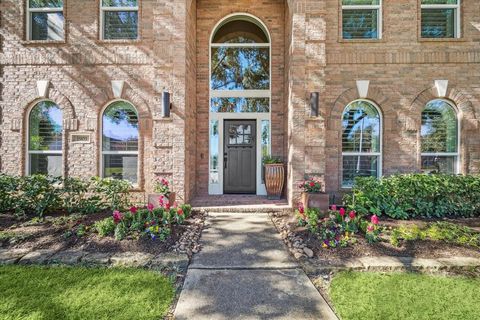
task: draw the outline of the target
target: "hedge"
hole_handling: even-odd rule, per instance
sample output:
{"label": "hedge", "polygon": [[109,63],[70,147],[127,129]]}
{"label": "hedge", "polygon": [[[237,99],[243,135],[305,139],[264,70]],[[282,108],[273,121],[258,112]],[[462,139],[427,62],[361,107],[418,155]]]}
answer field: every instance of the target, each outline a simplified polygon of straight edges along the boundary
{"label": "hedge", "polygon": [[96,177],[89,180],[85,180],[76,178],[68,178],[54,177],[42,175],[22,176],[11,176],[0,173],[0,213],[14,213],[17,215],[29,215],[33,214],[42,217],[46,213],[54,211],[66,211],[69,213],[93,213],[108,209],[123,209],[129,206],[128,194],[131,187],[130,183],[124,180],[104,179]]}
{"label": "hedge", "polygon": [[465,217],[480,216],[480,176],[466,175],[453,175],[437,174],[433,175],[417,174],[407,174],[405,175],[395,175],[378,179],[371,177],[360,177],[356,179],[352,192],[344,197],[345,205],[361,214],[375,214],[380,215],[384,214],[395,219],[406,219],[418,217],[423,217],[427,218],[451,216]]}

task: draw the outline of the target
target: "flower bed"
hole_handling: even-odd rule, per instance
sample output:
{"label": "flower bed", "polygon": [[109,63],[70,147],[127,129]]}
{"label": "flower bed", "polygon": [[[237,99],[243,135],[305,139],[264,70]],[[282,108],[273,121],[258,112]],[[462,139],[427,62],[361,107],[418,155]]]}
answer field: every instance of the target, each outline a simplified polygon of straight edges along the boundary
{"label": "flower bed", "polygon": [[21,177],[11,177],[3,175],[0,178],[0,191],[8,195],[1,199],[0,230],[0,248],[37,250],[42,249],[56,250],[79,249],[91,252],[113,253],[120,252],[143,252],[155,254],[171,251],[176,251],[191,254],[199,250],[198,240],[203,226],[204,214],[192,212],[190,205],[172,203],[163,195],[159,196],[158,202],[160,206],[155,208],[152,204],[130,207],[129,194],[130,187],[129,182],[97,178],[87,181],[76,179],[62,179],[43,176]]}

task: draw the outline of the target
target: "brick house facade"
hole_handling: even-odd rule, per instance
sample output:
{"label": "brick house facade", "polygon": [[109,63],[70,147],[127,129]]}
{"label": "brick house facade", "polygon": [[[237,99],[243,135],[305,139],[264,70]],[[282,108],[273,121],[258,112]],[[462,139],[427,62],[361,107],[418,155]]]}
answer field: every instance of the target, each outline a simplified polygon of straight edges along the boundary
{"label": "brick house facade", "polygon": [[[423,109],[431,100],[444,99],[456,109],[459,123],[458,156],[458,173],[480,173],[480,131],[478,118],[480,114],[480,1],[462,0],[458,6],[457,37],[446,39],[426,39],[421,36],[421,0],[380,0],[379,39],[344,39],[342,0],[263,0],[218,1],[210,0],[142,0],[138,2],[138,34],[136,40],[109,40],[104,38],[100,0],[63,1],[64,29],[63,40],[30,41],[27,0],[5,0],[0,3],[1,16],[0,69],[1,85],[0,164],[1,172],[16,175],[27,174],[28,113],[40,101],[47,100],[56,103],[63,113],[62,164],[61,172],[65,176],[83,177],[102,175],[102,112],[114,101],[125,101],[134,106],[138,114],[138,179],[135,193],[140,197],[152,191],[155,176],[170,179],[179,199],[185,202],[212,192],[209,183],[211,166],[210,147],[211,122],[209,77],[211,36],[224,18],[238,14],[255,18],[269,36],[270,79],[269,146],[271,153],[284,159],[287,170],[285,196],[292,205],[299,196],[298,184],[307,176],[319,176],[335,203],[343,191],[342,116],[346,107],[358,99],[369,101],[378,108],[380,122],[379,175],[420,171],[422,164],[420,141]],[[163,115],[162,94],[165,90],[170,93],[172,106],[170,118]],[[319,115],[311,113],[310,95],[319,92]],[[257,165],[257,194],[261,180]],[[74,139],[87,139],[80,143]]]}

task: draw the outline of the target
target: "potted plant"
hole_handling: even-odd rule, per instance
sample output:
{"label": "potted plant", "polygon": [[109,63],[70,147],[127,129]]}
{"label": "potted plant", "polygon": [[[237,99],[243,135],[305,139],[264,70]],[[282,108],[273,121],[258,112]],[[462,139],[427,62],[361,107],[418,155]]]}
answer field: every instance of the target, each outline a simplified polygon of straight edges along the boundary
{"label": "potted plant", "polygon": [[174,192],[171,192],[170,187],[170,183],[164,178],[157,178],[155,181],[154,194],[148,194],[148,203],[153,205],[155,207],[160,207],[161,202],[165,203],[167,202],[171,205],[174,205],[176,196]]}
{"label": "potted plant", "polygon": [[328,211],[329,207],[329,195],[322,191],[322,182],[315,178],[307,178],[299,187],[302,191],[302,201],[304,209],[308,211],[308,208],[316,208],[323,212]]}
{"label": "potted plant", "polygon": [[283,162],[279,158],[270,156],[264,156],[263,161],[265,172],[265,181],[268,199],[279,199],[281,198],[284,185],[285,175],[285,171]]}

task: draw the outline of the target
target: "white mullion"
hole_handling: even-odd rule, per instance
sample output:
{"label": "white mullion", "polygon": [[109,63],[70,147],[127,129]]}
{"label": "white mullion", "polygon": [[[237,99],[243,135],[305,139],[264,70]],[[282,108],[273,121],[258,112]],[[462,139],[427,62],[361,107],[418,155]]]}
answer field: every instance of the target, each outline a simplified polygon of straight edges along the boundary
{"label": "white mullion", "polygon": [[254,49],[255,47],[262,48],[269,48],[270,46],[270,44],[266,43],[212,43],[211,46],[213,48],[229,47],[240,48],[244,47],[251,48],[253,47]]}
{"label": "white mullion", "polygon": [[138,155],[139,153],[139,151],[102,151],[103,154],[108,155]]}
{"label": "white mullion", "polygon": [[421,153],[421,156],[437,156],[441,157],[452,156],[459,156],[459,153],[452,153],[442,152],[434,153],[424,152],[426,153]]}
{"label": "white mullion", "polygon": [[270,98],[270,90],[211,90],[211,97],[214,98]]}
{"label": "white mullion", "polygon": [[379,156],[382,154],[379,152],[372,153],[362,152],[343,152],[342,154],[345,156]]}
{"label": "white mullion", "polygon": [[31,154],[50,154],[61,155],[62,153],[62,151],[54,150],[56,151],[45,151],[33,150],[29,150],[28,153]]}
{"label": "white mullion", "polygon": [[371,9],[375,9],[379,10],[381,7],[381,5],[344,5],[343,4],[342,9],[349,10],[354,10]]}
{"label": "white mullion", "polygon": [[421,7],[423,9],[458,9],[460,5],[456,4],[422,4]]}
{"label": "white mullion", "polygon": [[104,11],[138,11],[139,9],[139,7],[106,7],[105,6],[101,8]]}

